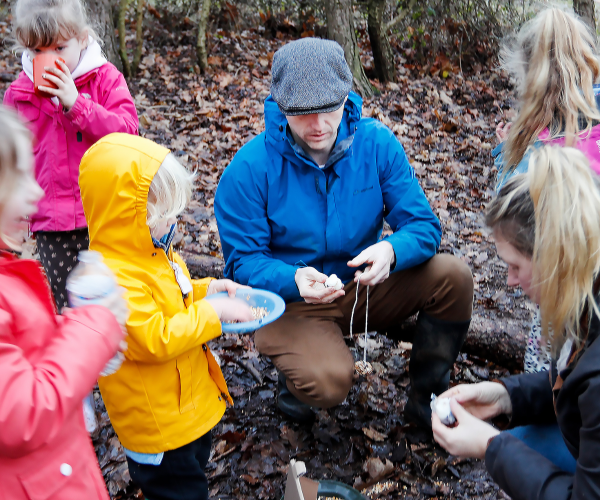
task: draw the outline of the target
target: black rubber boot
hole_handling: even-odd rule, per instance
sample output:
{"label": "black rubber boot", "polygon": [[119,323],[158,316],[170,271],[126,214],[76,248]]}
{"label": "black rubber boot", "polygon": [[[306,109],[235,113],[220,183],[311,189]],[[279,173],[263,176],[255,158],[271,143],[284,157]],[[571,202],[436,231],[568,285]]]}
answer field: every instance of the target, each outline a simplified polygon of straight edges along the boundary
{"label": "black rubber boot", "polygon": [[408,400],[404,410],[405,420],[410,421],[421,427],[431,428],[431,411],[430,407],[431,393],[438,395],[447,390],[450,378],[450,371],[457,357],[468,332],[470,320],[458,322],[439,320],[421,312],[418,317],[409,366],[411,386]]}
{"label": "black rubber boot", "polygon": [[315,413],[312,411],[310,406],[298,400],[287,388],[286,379],[283,373],[279,372],[278,379],[278,387],[277,406],[285,415],[298,422],[312,422],[315,418]]}

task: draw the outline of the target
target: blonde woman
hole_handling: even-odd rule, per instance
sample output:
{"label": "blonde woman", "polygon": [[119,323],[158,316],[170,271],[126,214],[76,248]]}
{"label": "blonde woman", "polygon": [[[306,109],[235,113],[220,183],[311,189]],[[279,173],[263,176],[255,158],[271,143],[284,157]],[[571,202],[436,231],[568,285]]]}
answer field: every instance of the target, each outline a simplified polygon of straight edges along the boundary
{"label": "blonde woman", "polygon": [[507,43],[501,54],[502,67],[517,81],[518,113],[514,123],[500,123],[495,131],[501,144],[493,151],[498,169],[499,189],[512,173],[523,173],[527,167],[527,152],[529,147],[550,143],[575,147],[585,154],[593,170],[600,174],[600,151],[596,142],[600,139],[600,113],[596,94],[600,91],[600,86],[594,86],[600,80],[600,64],[597,57],[596,37],[576,15],[558,8],[549,8],[542,11],[522,28],[511,43]]}
{"label": "blonde woman", "polygon": [[[590,169],[584,154],[572,147],[544,146],[532,152],[527,174],[516,176],[509,180],[488,208],[486,221],[493,230],[498,253],[508,265],[508,285],[521,287],[540,306],[543,336],[553,327],[551,373],[526,373],[494,382],[456,386],[440,397],[451,397],[451,408],[457,419],[455,428],[445,427],[435,415],[431,418],[435,439],[453,455],[483,458],[492,477],[513,499],[591,499],[600,497],[600,362],[600,313],[597,302],[600,289],[600,196],[597,177]],[[532,447],[508,432],[503,433],[484,421],[502,415],[508,417],[512,426],[557,422],[568,452],[576,459],[576,466],[569,473],[558,464],[562,450],[558,443],[544,454],[534,442]]]}

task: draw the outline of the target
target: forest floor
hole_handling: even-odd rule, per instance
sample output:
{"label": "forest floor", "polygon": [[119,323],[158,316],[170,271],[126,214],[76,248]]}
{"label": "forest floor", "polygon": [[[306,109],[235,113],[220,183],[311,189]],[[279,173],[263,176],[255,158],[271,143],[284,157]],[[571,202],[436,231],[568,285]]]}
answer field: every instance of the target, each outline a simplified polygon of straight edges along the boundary
{"label": "forest floor", "polygon": [[[402,413],[409,381],[407,366],[410,354],[409,329],[370,335],[367,354],[376,371],[367,377],[359,376],[346,401],[338,407],[318,412],[314,425],[301,425],[287,421],[275,408],[277,374],[271,362],[256,352],[252,336],[224,335],[213,342],[235,403],[213,432],[213,451],[208,470],[211,499],[281,499],[289,459],[305,460],[309,478],[334,479],[359,487],[370,498],[505,498],[478,460],[465,460],[450,456],[425,434],[405,424]],[[490,235],[481,222],[483,208],[492,196],[496,173],[490,152],[496,143],[494,131],[497,121],[505,120],[514,96],[505,75],[491,67],[467,76],[442,57],[424,72],[397,53],[399,83],[382,86],[374,82],[381,94],[365,101],[363,115],[377,118],[392,129],[404,146],[424,190],[443,226],[442,252],[453,253],[470,265],[475,279],[475,303],[473,331],[517,339],[522,347],[533,309],[520,292],[505,288],[506,266],[498,259]],[[177,245],[195,273],[217,275],[222,271],[222,255],[213,208],[215,190],[220,176],[239,147],[264,130],[263,103],[269,92],[271,62],[274,52],[291,38],[278,31],[275,37],[261,29],[233,32],[219,29],[210,36],[209,70],[204,76],[195,72],[195,29],[186,19],[164,16],[148,22],[140,74],[128,83],[138,109],[141,135],[169,147],[187,167],[198,172],[197,190],[189,210],[182,216]],[[144,498],[129,482],[126,462],[97,390],[96,403],[101,426],[93,441],[111,494],[114,499]],[[501,366],[486,360],[495,354],[485,350],[479,355],[461,354],[452,372],[452,384],[499,378],[520,367],[522,351]],[[20,61],[4,45],[0,47],[0,98],[20,70]],[[361,38],[366,70],[373,68],[366,40]],[[8,33],[8,19],[0,19],[0,37]],[[477,337],[470,336],[468,352],[477,352]],[[350,342],[354,355],[362,346]],[[381,493],[374,493],[373,486],[379,484]]]}

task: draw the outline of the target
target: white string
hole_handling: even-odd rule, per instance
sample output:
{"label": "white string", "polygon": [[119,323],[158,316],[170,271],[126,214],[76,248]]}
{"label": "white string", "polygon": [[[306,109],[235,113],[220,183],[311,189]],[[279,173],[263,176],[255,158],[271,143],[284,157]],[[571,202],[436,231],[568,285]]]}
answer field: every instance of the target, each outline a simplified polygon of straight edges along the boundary
{"label": "white string", "polygon": [[367,347],[367,342],[368,320],[368,315],[369,289],[369,285],[367,285],[366,300],[365,322],[364,341],[364,343],[363,362],[366,363]]}
{"label": "white string", "polygon": [[[369,290],[369,285],[367,285],[366,303],[365,320],[364,342],[363,357],[363,362],[366,363],[367,347],[367,342],[368,320],[368,312]],[[360,280],[360,275],[357,279],[356,293],[355,297],[355,301],[352,309],[350,327],[350,338],[353,339],[353,321],[355,309],[358,301]]]}

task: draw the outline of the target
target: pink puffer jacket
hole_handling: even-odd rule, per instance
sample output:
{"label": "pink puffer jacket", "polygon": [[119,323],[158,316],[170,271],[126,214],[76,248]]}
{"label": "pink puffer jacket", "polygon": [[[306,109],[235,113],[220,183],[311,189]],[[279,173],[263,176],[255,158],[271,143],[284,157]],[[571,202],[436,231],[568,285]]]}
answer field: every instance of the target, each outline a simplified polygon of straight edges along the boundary
{"label": "pink puffer jacket", "polygon": [[113,315],[103,307],[91,306],[72,311],[64,316],[57,316],[47,283],[37,262],[18,259],[0,252],[0,500],[105,500],[109,498],[90,438],[86,432],[82,409],[82,399],[92,388],[99,373],[115,352],[123,334]]}
{"label": "pink puffer jacket", "polygon": [[78,183],[79,165],[83,155],[95,142],[114,131],[138,135],[138,120],[135,105],[123,76],[110,62],[106,63],[74,80],[80,95],[69,113],[64,112],[61,105],[56,105],[48,98],[38,97],[34,92],[33,83],[24,70],[10,86],[4,95],[4,104],[16,109],[22,120],[27,124],[35,139],[34,149],[36,168],[36,178],[46,195],[38,205],[39,211],[32,219],[31,231],[67,231],[87,226],[82,206]]}

